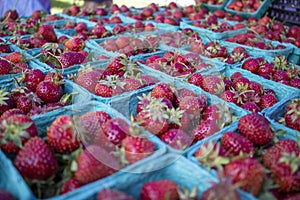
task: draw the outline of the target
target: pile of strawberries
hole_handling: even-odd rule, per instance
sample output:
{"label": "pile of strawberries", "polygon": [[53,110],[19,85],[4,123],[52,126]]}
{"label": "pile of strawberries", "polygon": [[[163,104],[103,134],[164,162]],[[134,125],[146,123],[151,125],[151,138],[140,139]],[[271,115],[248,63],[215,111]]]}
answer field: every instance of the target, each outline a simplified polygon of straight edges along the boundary
{"label": "pile of strawberries", "polygon": [[186,88],[178,89],[175,88],[169,84],[163,83],[158,83],[148,95],[144,94],[137,98],[140,100],[136,106],[136,114],[134,118],[137,123],[160,138],[164,142],[174,148],[179,150],[183,150],[187,148],[195,142],[201,140],[210,136],[222,129],[226,125],[231,124],[233,119],[233,113],[227,105],[217,104],[210,104],[209,106],[208,100],[205,94],[198,95],[194,92]]}
{"label": "pile of strawberries", "polygon": [[229,8],[227,9],[243,12],[248,12],[253,13],[257,11],[260,7],[263,1],[261,0],[248,0],[250,1],[244,0],[234,0],[229,4],[228,4],[226,8]]}
{"label": "pile of strawberries", "polygon": [[274,131],[265,117],[257,113],[253,113],[241,117],[238,122],[238,129],[232,132],[227,132],[223,133],[219,140],[205,143],[196,151],[194,155],[203,166],[215,169],[221,178],[228,177],[232,177],[224,184],[223,182],[223,188],[216,186],[213,193],[217,196],[223,191],[235,191],[236,185],[246,191],[260,198],[289,199],[287,198],[295,199],[299,198],[300,182],[299,175],[300,171],[299,166],[299,162],[300,146],[295,140],[289,139],[276,140]]}

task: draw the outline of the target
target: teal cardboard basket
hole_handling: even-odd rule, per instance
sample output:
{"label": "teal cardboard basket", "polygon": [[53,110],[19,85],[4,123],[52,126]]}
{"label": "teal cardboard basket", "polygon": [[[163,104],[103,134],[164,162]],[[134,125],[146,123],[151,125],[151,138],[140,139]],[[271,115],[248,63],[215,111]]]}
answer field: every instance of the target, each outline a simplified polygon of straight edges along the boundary
{"label": "teal cardboard basket", "polygon": [[202,6],[210,11],[221,10],[223,10],[228,1],[229,0],[224,0],[224,2],[222,4],[218,5],[203,3],[202,2]]}

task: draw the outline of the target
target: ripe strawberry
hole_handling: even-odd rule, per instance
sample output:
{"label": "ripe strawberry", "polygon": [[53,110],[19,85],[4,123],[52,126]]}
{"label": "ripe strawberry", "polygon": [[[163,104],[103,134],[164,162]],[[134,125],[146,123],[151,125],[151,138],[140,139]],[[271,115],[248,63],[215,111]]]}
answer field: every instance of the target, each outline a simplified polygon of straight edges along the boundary
{"label": "ripe strawberry", "polygon": [[125,67],[128,63],[129,62],[128,57],[124,56],[126,55],[122,55],[114,58],[108,63],[107,70],[111,72],[113,74],[121,76],[119,77],[123,76],[126,70],[126,67]]}
{"label": "ripe strawberry", "polygon": [[37,128],[32,120],[28,116],[20,114],[15,114],[6,118],[6,120],[1,122],[1,131],[0,135],[1,139],[1,148],[4,152],[14,154],[16,154],[20,149],[30,138],[38,135]]}
{"label": "ripe strawberry", "polygon": [[33,69],[29,70],[29,71],[25,73],[25,77],[23,81],[26,87],[32,91],[36,91],[36,88],[39,83],[44,80],[45,76],[45,75],[41,70],[37,69]]}
{"label": "ripe strawberry", "polygon": [[157,98],[164,98],[169,99],[172,103],[174,99],[174,93],[170,86],[168,84],[164,83],[160,83],[156,85],[153,89],[151,93],[151,96]]}
{"label": "ripe strawberry", "polygon": [[294,99],[293,101],[286,106],[286,109],[284,117],[286,125],[291,128],[296,130],[300,131],[300,118],[298,112],[300,102],[299,99]]}
{"label": "ripe strawberry", "polygon": [[12,71],[12,67],[10,63],[6,60],[0,58],[0,75],[3,75],[8,74]]}
{"label": "ripe strawberry", "polygon": [[192,144],[193,140],[190,135],[183,131],[178,129],[170,129],[161,136],[160,137],[161,140],[175,149],[182,150],[186,149],[187,148]]}
{"label": "ripe strawberry", "polygon": [[99,192],[97,196],[97,200],[117,200],[115,199],[124,200],[134,200],[134,198],[129,195],[118,190],[112,189],[104,189]]}
{"label": "ripe strawberry", "polygon": [[245,77],[241,77],[237,79],[233,82],[233,88],[239,93],[249,90],[250,90],[250,84],[251,84],[250,80]]}
{"label": "ripe strawberry", "polygon": [[180,89],[176,92],[178,92],[177,97],[180,102],[184,97],[189,96],[197,97],[198,95],[194,92],[188,89],[184,88]]}
{"label": "ripe strawberry", "polygon": [[78,165],[76,172],[75,170],[74,178],[79,181],[79,183],[83,185],[92,182],[110,175],[116,172],[116,170],[120,169],[120,166],[116,158],[105,150],[99,146],[93,145],[89,145],[91,146],[88,146],[82,151],[78,157],[77,161],[77,165]]}
{"label": "ripe strawberry", "polygon": [[236,72],[232,74],[230,78],[232,82],[234,82],[239,78],[244,76],[240,73],[240,72]]}
{"label": "ripe strawberry", "polygon": [[92,67],[81,67],[79,71],[77,76],[75,82],[89,91],[93,93],[95,91],[95,87],[96,87],[98,81],[99,81],[103,74],[103,71],[99,69],[96,69]]}
{"label": "ripe strawberry", "polygon": [[0,190],[0,200],[15,200],[15,197],[9,192],[5,190],[1,189]]}
{"label": "ripe strawberry", "polygon": [[237,191],[235,186],[232,184],[230,180],[221,180],[221,182],[213,184],[213,186],[203,192],[201,199],[202,200],[213,200],[211,199],[218,200],[241,200],[241,197]]}
{"label": "ripe strawberry", "polygon": [[46,40],[48,41],[46,42],[55,42],[57,41],[57,37],[53,27],[51,25],[47,24],[44,24],[40,25],[36,33],[37,36],[41,36]]}
{"label": "ripe strawberry", "polygon": [[59,116],[52,122],[48,130],[47,131],[47,137],[49,146],[56,152],[60,153],[61,154],[68,154],[74,151],[79,148],[80,144],[80,134],[74,126],[75,126],[72,121],[72,117],[70,116]]}
{"label": "ripe strawberry", "polygon": [[244,104],[240,107],[242,108],[249,111],[256,113],[260,112],[261,110],[262,109],[253,102],[248,102]]}
{"label": "ripe strawberry", "polygon": [[57,102],[60,100],[63,95],[63,90],[61,85],[56,83],[52,81],[46,81],[44,80],[37,85],[36,89],[36,93],[38,97],[46,103]]}
{"label": "ripe strawberry", "polygon": [[155,150],[155,146],[153,142],[152,142],[146,138],[134,136],[127,136],[126,138],[122,140],[122,147],[124,148],[125,152],[125,157],[129,164],[131,164],[136,162],[152,154]]}
{"label": "ripe strawberry", "polygon": [[294,78],[290,80],[289,85],[296,88],[300,89],[300,78]]}
{"label": "ripe strawberry", "polygon": [[35,93],[30,93],[25,96],[22,96],[18,98],[16,102],[17,108],[21,110],[25,113],[28,113],[33,107],[38,106],[39,106],[41,102],[40,100]]}
{"label": "ripe strawberry", "polygon": [[234,160],[225,166],[224,171],[225,176],[226,176],[233,179],[232,180],[234,184],[239,184],[240,188],[256,196],[259,192],[263,184],[264,175],[265,175],[264,169],[260,163],[256,160],[253,158],[239,158],[241,159]]}
{"label": "ripe strawberry", "polygon": [[62,68],[67,68],[71,66],[85,62],[86,58],[86,56],[81,53],[77,52],[65,52],[61,54],[58,59],[60,63]]}
{"label": "ripe strawberry", "polygon": [[259,114],[255,113],[251,113],[241,117],[238,123],[238,128],[240,132],[240,134],[244,136],[248,139],[255,145],[260,146],[269,143],[273,138],[274,133],[272,131],[270,127],[270,124],[265,117]]}
{"label": "ripe strawberry", "polygon": [[81,187],[80,181],[79,183],[75,178],[71,178],[65,182],[62,186],[61,189],[60,194],[64,194],[72,191],[80,187]]}
{"label": "ripe strawberry", "polygon": [[278,70],[273,74],[273,78],[276,82],[283,81],[287,81],[289,80],[289,76],[287,72],[287,71],[282,70]]}
{"label": "ripe strawberry", "polygon": [[251,81],[250,84],[250,90],[253,90],[255,93],[256,94],[260,96],[263,94],[263,86],[257,82],[253,81]]}
{"label": "ripe strawberry", "polygon": [[266,94],[262,96],[261,97],[259,104],[260,108],[263,109],[270,107],[271,107],[279,101],[277,99],[274,95],[270,94]]}
{"label": "ripe strawberry", "polygon": [[6,119],[10,116],[16,114],[25,114],[22,110],[15,108],[11,109],[10,109],[6,111],[1,115],[0,119],[0,123],[5,119]]}
{"label": "ripe strawberry", "polygon": [[158,82],[158,81],[155,77],[145,74],[144,75],[140,75],[142,76],[140,77],[143,83],[143,85],[144,87],[152,85]]}
{"label": "ripe strawberry", "polygon": [[201,114],[204,110],[207,105],[207,100],[205,95],[202,95],[200,96],[195,97],[191,96],[187,96],[181,99],[180,103],[179,101],[179,106],[181,110],[184,110],[189,114],[200,116]]}
{"label": "ripe strawberry", "polygon": [[215,120],[207,120],[202,122],[197,126],[197,127],[193,129],[192,134],[193,137],[195,141],[201,140],[210,136],[216,133],[221,129]]}
{"label": "ripe strawberry", "polygon": [[264,74],[273,75],[275,72],[274,66],[273,65],[269,63],[264,63],[266,64],[261,65],[258,70],[257,73],[260,75]]}
{"label": "ripe strawberry", "polygon": [[21,63],[25,61],[25,59],[24,55],[20,52],[16,51],[17,52],[13,52],[3,57],[5,58],[5,59],[15,64],[17,63]]}
{"label": "ripe strawberry", "polygon": [[65,49],[70,50],[68,51],[73,51],[78,52],[84,49],[85,47],[85,42],[80,38],[78,37],[74,37],[70,39],[64,43]]}
{"label": "ripe strawberry", "polygon": [[122,49],[129,45],[130,43],[130,36],[121,36],[117,38],[115,42],[118,48],[118,49]]}
{"label": "ripe strawberry", "polygon": [[241,100],[240,99],[239,95],[236,91],[232,90],[226,90],[228,91],[224,91],[221,96],[222,99],[228,102],[231,102],[235,104],[239,104]]}
{"label": "ripe strawberry", "polygon": [[58,169],[58,164],[56,159],[50,148],[47,145],[41,138],[36,136],[36,137],[31,138],[19,152],[16,157],[14,161],[14,165],[23,177],[32,180],[46,180],[55,175]]}
{"label": "ripe strawberry", "polygon": [[141,83],[142,81],[138,78],[125,78],[124,80],[123,78],[124,86],[124,91],[127,92],[128,92],[140,89],[141,87],[142,89],[142,83]]}
{"label": "ripe strawberry", "polygon": [[243,62],[242,67],[242,68],[251,72],[255,74],[259,73],[258,72],[258,70],[260,67],[258,60],[254,58],[251,58]]}
{"label": "ripe strawberry", "polygon": [[127,122],[120,118],[116,118],[106,121],[102,126],[102,128],[103,132],[110,141],[115,145],[120,144],[123,139],[126,138],[127,134],[129,134],[129,126]]}
{"label": "ripe strawberry", "polygon": [[246,154],[253,155],[253,154],[255,150],[253,145],[252,142],[243,136],[237,133],[233,132],[228,132],[224,133],[221,139],[221,143],[224,148],[229,153],[235,156],[241,155],[240,154],[240,153],[244,153]]}
{"label": "ripe strawberry", "polygon": [[188,79],[188,82],[191,84],[193,84],[199,87],[201,87],[203,83],[203,77],[202,75],[198,73],[196,73],[192,74]]}
{"label": "ripe strawberry", "polygon": [[202,87],[202,89],[209,93],[217,95],[221,95],[224,91],[225,90],[225,86],[223,80],[219,77],[213,75],[203,76]]}
{"label": "ripe strawberry", "polygon": [[157,180],[153,181],[150,181],[143,185],[141,191],[140,196],[141,200],[155,200],[168,198],[171,199],[179,199],[178,191],[177,193],[178,188],[177,184],[170,180]]}

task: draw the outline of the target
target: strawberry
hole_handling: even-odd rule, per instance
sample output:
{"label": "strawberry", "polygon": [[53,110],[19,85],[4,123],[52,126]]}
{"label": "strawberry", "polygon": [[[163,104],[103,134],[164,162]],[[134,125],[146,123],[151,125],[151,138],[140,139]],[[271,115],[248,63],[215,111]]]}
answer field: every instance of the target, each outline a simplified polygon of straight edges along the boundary
{"label": "strawberry", "polygon": [[73,51],[78,52],[84,49],[85,47],[85,43],[81,38],[77,37],[74,37],[68,40],[64,43],[65,49],[70,50],[68,51]]}
{"label": "strawberry", "polygon": [[41,138],[36,136],[30,139],[19,152],[16,157],[14,161],[14,165],[23,177],[32,180],[46,180],[50,178],[55,175],[58,169],[58,164],[56,159],[50,148],[47,145]]}
{"label": "strawberry", "polygon": [[62,68],[67,68],[71,66],[85,62],[86,58],[86,56],[81,53],[77,52],[65,52],[61,54],[58,59],[60,63]]}
{"label": "strawberry", "polygon": [[10,10],[6,10],[4,13],[4,19],[8,18],[7,19],[17,20],[19,18],[19,14],[18,14],[17,10],[13,10],[9,9]]}
{"label": "strawberry", "polygon": [[129,195],[118,190],[112,189],[103,189],[105,190],[101,190],[97,195],[97,200],[115,200],[117,199],[122,200],[134,200],[134,198]]}
{"label": "strawberry", "polygon": [[125,83],[121,81],[119,77],[116,75],[109,75],[111,76],[106,76],[106,78],[101,80],[96,84],[94,93],[99,96],[104,97],[111,97],[120,94],[124,92],[123,90]]}
{"label": "strawberry", "polygon": [[197,97],[197,94],[194,92],[188,89],[184,88],[180,89],[176,92],[178,92],[177,97],[180,102],[184,97],[189,96]]}
{"label": "strawberry", "polygon": [[1,189],[0,190],[0,200],[15,200],[15,197],[9,192],[5,190]]}
{"label": "strawberry", "polygon": [[277,99],[274,95],[270,94],[266,94],[262,96],[261,97],[259,104],[260,108],[263,109],[270,107],[271,107],[279,101]]}
{"label": "strawberry", "polygon": [[191,96],[187,96],[181,99],[180,103],[179,101],[179,106],[181,110],[184,110],[189,114],[200,116],[201,114],[204,110],[207,105],[207,100],[205,95],[203,93],[203,95],[196,97]]}
{"label": "strawberry", "polygon": [[141,79],[137,78],[125,78],[124,80],[123,78],[124,86],[124,91],[127,92],[128,92],[140,89],[141,87],[142,89],[142,85],[141,81],[142,83]]}
{"label": "strawberry", "polygon": [[136,121],[142,124],[140,125],[143,126],[150,132],[154,134],[159,136],[160,135],[167,131],[169,126],[168,121],[167,119],[162,116],[161,118],[156,117],[152,116],[148,116],[147,112],[150,112],[148,111],[142,111],[144,112],[140,112],[136,115],[135,120]]}
{"label": "strawberry", "polygon": [[237,78],[233,83],[233,88],[239,93],[249,90],[250,90],[250,86],[251,84],[250,80],[245,77],[239,77],[241,78]]}
{"label": "strawberry", "polygon": [[29,71],[25,73],[25,77],[23,81],[26,87],[32,91],[36,91],[36,88],[39,83],[44,80],[45,76],[45,75],[41,70],[37,69],[33,69],[29,70]]}
{"label": "strawberry", "polygon": [[203,77],[202,75],[198,73],[196,73],[192,74],[188,79],[188,82],[191,84],[193,84],[199,87],[201,87],[203,84]]}
{"label": "strawberry", "polygon": [[240,200],[242,199],[238,192],[237,193],[236,187],[232,184],[230,180],[221,180],[221,182],[213,184],[210,188],[203,192],[201,199],[202,200],[225,200]]}
{"label": "strawberry", "polygon": [[270,128],[270,124],[265,117],[259,114],[255,113],[250,113],[252,114],[248,114],[241,117],[238,123],[238,128],[240,132],[240,134],[244,136],[252,142],[253,144],[258,146],[266,144],[270,142],[273,138],[274,134]]}
{"label": "strawberry", "polygon": [[238,79],[238,78],[243,77],[241,73],[240,72],[237,72],[233,73],[230,77],[231,81],[234,82]]}
{"label": "strawberry", "polygon": [[82,151],[78,157],[77,162],[77,170],[75,171],[74,178],[79,181],[79,183],[83,185],[92,182],[110,175],[116,172],[116,170],[120,169],[119,163],[118,163],[117,159],[102,148],[99,146],[93,145],[89,145],[91,146],[88,146]]}
{"label": "strawberry", "polygon": [[177,191],[178,189],[178,187],[176,183],[170,180],[157,180],[153,181],[150,181],[146,183],[143,185],[141,190],[140,195],[141,200],[149,200],[168,199],[179,199],[179,196]]}
{"label": "strawberry", "polygon": [[15,114],[6,118],[6,120],[2,121],[1,126],[1,149],[5,152],[13,154],[17,153],[20,149],[27,141],[31,137],[37,136],[38,135],[37,128],[32,120],[28,116],[20,114]]}
{"label": "strawberry", "polygon": [[300,78],[294,78],[290,80],[289,85],[296,88],[300,89]]}
{"label": "strawberry", "polygon": [[129,126],[127,122],[120,118],[116,118],[106,121],[102,126],[102,128],[103,132],[110,141],[115,145],[120,144],[123,139],[126,138],[127,134],[129,134]]}
{"label": "strawberry", "polygon": [[47,131],[47,137],[49,146],[56,152],[60,153],[61,154],[68,154],[74,151],[79,148],[80,144],[79,133],[78,133],[76,128],[72,128],[75,126],[72,121],[72,117],[70,116],[59,116],[52,122],[48,130]]}
{"label": "strawberry", "polygon": [[0,75],[3,75],[8,74],[12,71],[12,67],[10,63],[8,61],[1,58],[0,59]]}
{"label": "strawberry", "polygon": [[241,101],[239,95],[236,91],[232,90],[226,90],[228,91],[224,91],[221,96],[222,99],[228,102],[231,102],[235,104],[241,103],[239,102]]}
{"label": "strawberry", "polygon": [[242,68],[251,72],[255,74],[257,74],[260,67],[258,60],[254,58],[251,58],[243,62],[242,67]]}
{"label": "strawberry", "polygon": [[125,157],[128,163],[131,164],[136,162],[150,155],[155,151],[155,144],[146,138],[134,136],[127,136],[126,138],[122,140],[122,144],[121,144],[125,151]]}
{"label": "strawberry", "polygon": [[11,109],[10,109],[6,111],[2,114],[0,119],[0,123],[5,119],[6,119],[10,116],[16,114],[25,114],[22,110],[15,108]]}
{"label": "strawberry", "polygon": [[253,155],[253,154],[255,150],[253,145],[252,142],[243,136],[237,133],[233,132],[227,132],[225,133],[224,133],[221,139],[221,143],[224,148],[229,153],[236,156],[240,155],[242,153]]}
{"label": "strawberry", "polygon": [[240,107],[242,108],[249,111],[257,113],[261,111],[261,108],[253,102],[248,102],[244,104]]}
{"label": "strawberry", "polygon": [[48,41],[46,42],[55,42],[57,41],[57,37],[53,27],[51,25],[47,24],[44,24],[40,25],[36,33],[37,36],[41,36],[46,40]]}
{"label": "strawberry", "polygon": [[122,49],[129,45],[130,43],[130,36],[121,36],[117,38],[115,42],[118,48],[118,49]]}
{"label": "strawberry", "polygon": [[283,80],[287,81],[289,80],[289,76],[287,72],[288,71],[281,70],[277,70],[273,75],[273,79],[277,82],[281,81],[285,81]]}
{"label": "strawberry", "polygon": [[62,185],[61,189],[60,194],[64,194],[72,191],[80,187],[81,187],[80,181],[79,183],[75,178],[71,178],[69,179]]}
{"label": "strawberry", "polygon": [[169,99],[172,103],[174,99],[174,94],[172,89],[168,84],[164,83],[160,83],[156,85],[151,92],[151,96],[157,98],[164,98]]}
{"label": "strawberry", "polygon": [[258,70],[257,72],[259,75],[266,74],[273,75],[275,72],[274,66],[273,65],[269,63],[264,63],[266,64],[261,65]]}
{"label": "strawberry", "polygon": [[17,52],[13,52],[3,57],[6,59],[6,60],[11,62],[15,64],[18,63],[24,62],[25,60],[25,59],[24,55],[20,52],[16,51]]}
{"label": "strawberry", "polygon": [[250,90],[253,90],[255,93],[256,94],[260,96],[263,94],[263,86],[260,84],[254,81],[251,81],[250,84]]}
{"label": "strawberry", "polygon": [[85,66],[87,67],[81,67],[76,78],[75,82],[83,87],[89,91],[93,93],[95,90],[95,89],[98,79],[99,81],[103,74],[103,72],[102,70],[91,67]]}
{"label": "strawberry", "polygon": [[264,169],[260,163],[256,160],[253,158],[239,158],[241,159],[234,160],[225,166],[224,171],[225,176],[232,178],[233,183],[235,184],[239,184],[240,188],[256,196],[259,192],[263,184],[263,178],[265,174]]}
{"label": "strawberry", "polygon": [[18,98],[16,102],[17,108],[21,110],[25,113],[28,113],[33,107],[38,106],[40,105],[41,101],[37,96],[36,94],[31,92],[32,93],[27,94],[26,96],[22,96]]}
{"label": "strawberry", "polygon": [[209,93],[217,95],[221,95],[224,91],[225,90],[225,86],[223,80],[219,77],[213,75],[203,76],[202,87],[202,89]]}
{"label": "strawberry", "polygon": [[126,65],[127,65],[129,61],[127,56],[123,55],[116,57],[111,60],[108,64],[107,69],[109,71],[113,74],[119,75],[120,77],[123,76],[126,70],[125,64]]}
{"label": "strawberry", "polygon": [[201,140],[210,136],[216,133],[221,129],[215,120],[206,120],[202,122],[197,126],[197,127],[193,129],[192,133],[193,139],[197,141],[197,140]]}
{"label": "strawberry", "polygon": [[269,169],[271,169],[273,165],[277,163],[281,156],[285,153],[291,154],[294,152],[297,156],[298,154],[299,156],[300,152],[299,146],[296,141],[289,139],[284,139],[279,141],[269,148],[264,152],[262,157],[264,166],[268,168]]}
{"label": "strawberry", "polygon": [[63,89],[61,85],[53,81],[49,81],[45,80],[39,83],[36,88],[36,93],[38,97],[42,100],[47,103],[56,102],[58,102],[63,95]]}
{"label": "strawberry", "polygon": [[300,102],[300,100],[299,99],[295,99],[286,106],[286,110],[284,116],[285,122],[287,126],[293,129],[300,131],[300,118],[298,114],[298,110]]}
{"label": "strawberry", "polygon": [[183,150],[187,148],[191,145],[193,140],[190,135],[189,135],[183,131],[178,129],[170,129],[161,136],[160,137],[161,140],[175,149],[182,150]]}

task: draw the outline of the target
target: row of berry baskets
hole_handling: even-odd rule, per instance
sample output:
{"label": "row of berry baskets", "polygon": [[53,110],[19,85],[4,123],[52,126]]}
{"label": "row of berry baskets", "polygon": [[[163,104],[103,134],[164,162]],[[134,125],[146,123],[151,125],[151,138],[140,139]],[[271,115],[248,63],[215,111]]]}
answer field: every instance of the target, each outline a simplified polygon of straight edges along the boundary
{"label": "row of berry baskets", "polygon": [[[187,195],[204,199],[211,195],[234,195],[240,199],[287,198],[300,190],[299,170],[299,146],[296,142],[300,131],[298,114],[300,78],[299,67],[288,60],[296,48],[284,43],[269,41],[261,42],[261,37],[240,30],[219,40],[210,32],[192,26],[192,22],[186,21],[179,26],[167,25],[151,21],[137,22],[120,14],[110,17],[112,24],[119,19],[123,22],[121,26],[100,25],[79,17],[62,16],[66,19],[40,25],[36,32],[20,38],[9,36],[3,37],[1,60],[4,73],[0,75],[1,87],[1,116],[0,187],[10,192],[18,199],[103,199],[109,189],[117,190],[138,199],[147,199],[147,186],[156,199],[167,192],[171,200]],[[258,41],[252,46],[234,44],[233,40],[227,41],[231,37],[236,37],[235,42],[257,37]],[[119,31],[126,26],[134,32]],[[62,27],[73,25],[67,30]],[[158,182],[165,179],[172,182]]]}

